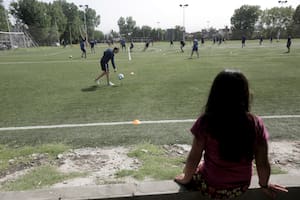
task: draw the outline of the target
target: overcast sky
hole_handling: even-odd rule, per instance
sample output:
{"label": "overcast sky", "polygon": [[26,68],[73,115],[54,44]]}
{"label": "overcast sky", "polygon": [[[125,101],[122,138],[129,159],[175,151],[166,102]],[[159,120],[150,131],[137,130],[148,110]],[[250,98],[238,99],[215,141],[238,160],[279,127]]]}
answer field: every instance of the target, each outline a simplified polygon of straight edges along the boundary
{"label": "overcast sky", "polygon": [[[96,28],[106,33],[107,33],[111,30],[119,31],[117,24],[118,19],[122,16],[125,18],[131,15],[135,21],[137,26],[149,25],[153,28],[161,28],[165,29],[169,28],[173,28],[177,25],[183,26],[183,8],[178,5],[182,4],[188,4],[188,7],[184,8],[185,16],[185,25],[187,32],[199,31],[203,28],[211,27],[218,28],[223,28],[227,25],[230,26],[230,19],[234,12],[234,10],[245,4],[252,5],[259,5],[263,9],[279,6],[291,6],[295,8],[300,4],[300,0],[288,0],[288,2],[284,4],[279,4],[277,0],[205,0],[131,0],[66,0],[70,3],[72,2],[77,5],[87,5],[97,11],[97,14],[101,16],[101,24]],[[5,5],[7,8],[7,5],[14,0],[4,0]],[[51,2],[51,0],[42,0],[45,2]]]}

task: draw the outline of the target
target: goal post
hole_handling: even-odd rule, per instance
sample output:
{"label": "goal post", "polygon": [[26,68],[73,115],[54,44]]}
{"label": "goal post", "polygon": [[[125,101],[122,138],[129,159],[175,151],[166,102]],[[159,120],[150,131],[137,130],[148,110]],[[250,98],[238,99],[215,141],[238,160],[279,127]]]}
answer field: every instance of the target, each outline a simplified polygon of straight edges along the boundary
{"label": "goal post", "polygon": [[31,38],[29,35],[24,32],[6,32],[0,31],[0,44],[5,47],[6,45],[7,49],[16,48],[23,48],[34,47],[38,46]]}

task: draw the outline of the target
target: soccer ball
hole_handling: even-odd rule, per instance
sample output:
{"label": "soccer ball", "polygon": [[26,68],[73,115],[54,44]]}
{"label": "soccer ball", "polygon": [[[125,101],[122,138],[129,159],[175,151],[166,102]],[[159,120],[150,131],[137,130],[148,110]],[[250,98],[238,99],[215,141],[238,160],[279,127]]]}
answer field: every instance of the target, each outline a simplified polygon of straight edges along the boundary
{"label": "soccer ball", "polygon": [[120,73],[118,76],[119,80],[120,80],[124,79],[124,75]]}
{"label": "soccer ball", "polygon": [[69,57],[71,60],[72,56],[72,55],[70,55]]}

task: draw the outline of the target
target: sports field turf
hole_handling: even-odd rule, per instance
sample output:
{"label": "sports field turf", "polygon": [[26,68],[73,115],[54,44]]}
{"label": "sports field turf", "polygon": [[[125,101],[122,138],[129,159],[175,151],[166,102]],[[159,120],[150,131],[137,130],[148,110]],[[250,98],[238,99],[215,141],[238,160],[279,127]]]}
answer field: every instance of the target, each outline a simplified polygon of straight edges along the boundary
{"label": "sports field turf", "polygon": [[[142,121],[155,120],[195,119],[200,113],[206,101],[212,80],[220,70],[227,68],[240,70],[248,77],[253,97],[252,110],[254,114],[265,116],[300,115],[300,40],[293,39],[291,53],[286,53],[285,40],[271,44],[267,40],[260,47],[257,40],[247,41],[246,48],[242,49],[240,41],[229,41],[224,44],[216,45],[206,42],[204,46],[200,46],[200,58],[189,59],[192,44],[188,42],[184,53],[180,53],[179,42],[175,42],[173,48],[167,43],[155,43],[143,52],[144,43],[136,43],[129,62],[127,52],[121,52],[114,57],[119,70],[116,74],[112,72],[110,77],[117,87],[106,87],[104,78],[98,88],[93,80],[100,71],[99,64],[99,59],[107,45],[103,44],[96,45],[96,54],[91,54],[88,48],[88,59],[81,59],[79,45],[65,48],[59,47],[43,47],[28,49],[18,49],[0,52],[0,91],[1,95],[0,110],[0,128],[13,127],[106,122],[120,122],[138,119]],[[64,128],[0,131],[0,144],[16,145],[20,146],[53,143],[64,143],[75,147],[84,146],[127,145],[139,143],[146,141],[156,144],[189,143],[191,138],[188,132],[193,122],[182,123],[98,126],[75,128]],[[272,139],[300,140],[300,118],[279,118],[277,119],[264,119]],[[117,78],[117,73],[123,73],[126,78],[120,82]]]}

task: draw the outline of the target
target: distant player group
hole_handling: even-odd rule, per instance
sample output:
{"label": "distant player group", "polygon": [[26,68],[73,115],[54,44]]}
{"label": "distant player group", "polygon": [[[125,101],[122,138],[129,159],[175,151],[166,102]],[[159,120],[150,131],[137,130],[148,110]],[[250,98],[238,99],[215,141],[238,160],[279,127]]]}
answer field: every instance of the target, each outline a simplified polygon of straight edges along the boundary
{"label": "distant player group", "polygon": [[[115,73],[117,70],[117,68],[115,64],[114,57],[119,51],[119,47],[115,47],[113,48],[109,48],[104,51],[103,55],[100,60],[101,71],[103,71],[95,78],[95,82],[99,85],[100,85],[100,79],[105,76],[106,78],[106,82],[108,86],[113,86],[114,84],[110,81],[109,72],[109,62],[110,60]],[[81,56],[83,58],[87,58],[86,52],[86,48],[87,44],[86,38],[82,37],[80,37],[80,48],[82,53]],[[194,53],[196,53],[198,59],[199,58],[198,41],[198,40],[194,38],[192,48],[190,59],[192,58]],[[290,48],[292,43],[291,36],[288,36],[287,41],[286,48],[287,46],[287,52],[285,53],[290,53]],[[120,45],[122,49],[122,51],[126,51],[126,44],[125,39],[121,39],[120,41]],[[93,39],[90,42],[91,53],[95,53],[95,49],[94,48],[96,43]],[[182,40],[180,42],[180,49],[182,53],[184,52],[185,42],[186,41]],[[246,45],[246,37],[242,35],[241,43],[242,41],[242,47],[243,49]],[[144,46],[143,52],[147,50],[151,41],[147,40],[145,43],[145,48]],[[129,51],[132,52],[134,47],[133,41],[130,42],[130,47]],[[259,45],[262,45],[263,40],[262,36],[260,36],[259,41]],[[170,46],[173,46],[174,44],[173,40],[170,41]],[[201,43],[204,44],[204,40],[205,39],[201,38]],[[271,43],[273,38],[270,38]],[[152,43],[153,45],[153,40]]]}

